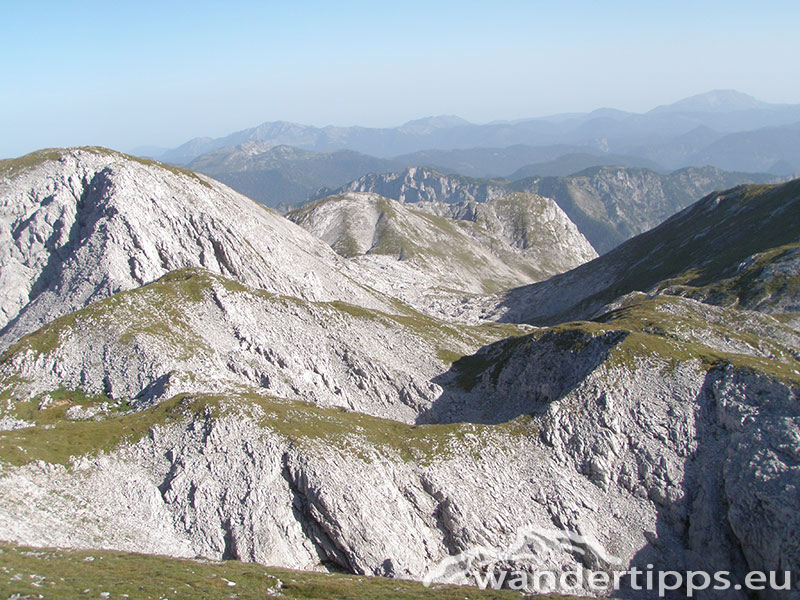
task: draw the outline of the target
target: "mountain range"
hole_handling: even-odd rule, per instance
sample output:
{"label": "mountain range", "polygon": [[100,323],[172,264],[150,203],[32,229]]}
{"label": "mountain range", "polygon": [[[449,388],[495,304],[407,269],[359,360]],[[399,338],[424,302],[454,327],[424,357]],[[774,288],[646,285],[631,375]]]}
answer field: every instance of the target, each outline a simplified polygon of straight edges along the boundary
{"label": "mountain range", "polygon": [[[715,168],[686,168],[665,174],[641,167],[597,168],[609,158],[583,154],[566,155],[555,161],[520,168],[508,179],[475,179],[428,168],[402,167],[420,158],[416,155],[403,160],[383,160],[345,150],[317,153],[284,146],[273,147],[263,143],[249,142],[237,147],[218,150],[195,159],[188,165],[229,185],[241,193],[266,205],[286,211],[312,200],[350,191],[365,191],[405,202],[428,201],[455,203],[466,201],[483,201],[514,192],[533,193],[552,197],[599,252],[603,253],[623,241],[654,226],[678,210],[711,191],[743,183],[769,183],[783,179],[773,175],[723,171]],[[520,148],[500,152],[495,159],[502,162]],[[554,176],[548,174],[570,172],[575,171],[571,176]]]}
{"label": "mountain range", "polygon": [[[799,180],[775,185],[743,185],[708,194],[651,230],[637,235],[598,257],[558,201],[523,190],[475,186],[459,203],[428,197],[447,181],[432,173],[404,191],[420,202],[400,202],[369,191],[348,191],[299,208],[289,220],[205,175],[100,148],[50,149],[0,164],[0,528],[4,561],[0,589],[27,596],[77,580],[90,569],[108,582],[107,565],[149,565],[157,578],[176,571],[233,595],[258,582],[265,597],[327,597],[364,575],[470,585],[498,570],[538,571],[642,569],[726,572],[740,587],[750,570],[790,572],[794,595],[800,590],[800,473]],[[472,590],[433,587],[429,597],[472,597]],[[648,593],[624,582],[618,596],[645,599]],[[724,598],[750,600],[746,589],[730,587]],[[260,563],[247,577],[238,561]],[[624,181],[630,172],[598,169]],[[323,583],[314,575],[285,569],[327,572]],[[520,277],[541,280],[508,289]],[[123,571],[109,581],[140,577]],[[414,136],[434,125],[415,123]]]}
{"label": "mountain range", "polygon": [[[502,165],[505,172],[476,167],[476,160],[467,161],[476,170],[468,171],[452,151],[468,149],[502,149],[521,145],[540,149],[539,157],[527,163],[552,161],[566,154],[612,154],[626,156],[644,166],[659,164],[665,169],[710,165],[725,169],[789,175],[800,170],[800,158],[796,153],[800,105],[769,104],[733,90],[715,90],[640,114],[603,108],[586,114],[570,114],[476,125],[454,116],[432,117],[409,122],[395,128],[337,127],[316,127],[279,121],[266,123],[219,138],[197,138],[155,157],[171,163],[186,164],[203,154],[252,142],[265,142],[271,146],[286,145],[317,152],[350,150],[383,158],[400,158],[409,166],[448,167],[461,163],[461,174],[486,177],[508,174],[526,164]],[[408,154],[427,152],[429,161],[418,155],[410,164]],[[761,144],[758,154],[748,151],[755,139]]]}

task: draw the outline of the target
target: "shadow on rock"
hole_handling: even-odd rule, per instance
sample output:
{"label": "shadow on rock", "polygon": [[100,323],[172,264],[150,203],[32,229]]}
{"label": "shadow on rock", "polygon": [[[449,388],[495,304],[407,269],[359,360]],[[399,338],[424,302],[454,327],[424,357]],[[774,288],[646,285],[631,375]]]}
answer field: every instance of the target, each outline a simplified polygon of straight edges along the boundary
{"label": "shadow on rock", "polygon": [[539,415],[546,411],[549,404],[569,394],[593,371],[607,360],[611,348],[623,341],[627,336],[627,332],[611,332],[596,334],[575,328],[502,340],[486,346],[473,355],[464,357],[453,363],[449,370],[433,380],[445,390],[431,407],[418,418],[418,423],[443,423],[466,422],[493,424],[505,422],[524,414]]}

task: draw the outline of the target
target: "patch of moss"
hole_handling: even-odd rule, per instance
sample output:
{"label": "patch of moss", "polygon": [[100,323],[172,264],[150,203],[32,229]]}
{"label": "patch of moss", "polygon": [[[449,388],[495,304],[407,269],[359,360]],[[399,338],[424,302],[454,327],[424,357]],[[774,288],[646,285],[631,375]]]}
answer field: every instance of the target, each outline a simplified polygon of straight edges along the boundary
{"label": "patch of moss", "polygon": [[348,229],[334,245],[333,250],[342,257],[347,258],[351,258],[360,255],[360,249],[357,241],[350,230]]}

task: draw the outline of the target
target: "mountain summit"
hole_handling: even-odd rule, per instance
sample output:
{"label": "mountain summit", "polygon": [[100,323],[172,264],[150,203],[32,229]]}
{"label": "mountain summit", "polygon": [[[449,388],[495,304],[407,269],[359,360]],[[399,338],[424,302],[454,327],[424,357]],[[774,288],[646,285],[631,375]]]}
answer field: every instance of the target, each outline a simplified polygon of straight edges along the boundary
{"label": "mountain summit", "polygon": [[346,275],[348,268],[326,245],[278,215],[206,177],[150,161],[142,161],[100,147],[45,151],[1,163],[0,193],[4,200],[0,207],[0,290],[0,349],[47,322],[107,296],[155,281],[172,270],[198,266],[267,291],[318,301],[339,300],[386,308],[385,304]]}
{"label": "mountain summit", "polygon": [[704,93],[689,97],[672,104],[659,106],[652,110],[651,113],[686,112],[694,113],[729,112],[763,109],[768,109],[776,105],[760,101],[750,95],[734,90],[714,90]]}

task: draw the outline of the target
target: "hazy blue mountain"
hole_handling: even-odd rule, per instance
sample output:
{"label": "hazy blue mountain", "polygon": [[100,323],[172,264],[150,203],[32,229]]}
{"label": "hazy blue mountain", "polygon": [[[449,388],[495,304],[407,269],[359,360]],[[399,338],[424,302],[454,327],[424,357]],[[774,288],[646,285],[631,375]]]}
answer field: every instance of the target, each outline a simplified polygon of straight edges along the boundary
{"label": "hazy blue mountain", "polygon": [[688,132],[668,140],[652,143],[648,145],[635,145],[621,149],[626,155],[639,156],[649,159],[670,169],[676,169],[686,165],[687,158],[696,154],[725,135],[705,126],[700,126]]}
{"label": "hazy blue mountain", "polygon": [[[219,138],[196,138],[161,155],[160,159],[176,164],[185,164],[200,155],[221,148],[235,146],[249,141],[292,146],[319,152],[341,149],[347,149],[385,158],[431,149],[448,150],[463,148],[491,148],[518,145],[538,146],[571,145],[627,154],[623,149],[632,145],[647,146],[659,145],[703,126],[724,134],[771,127],[780,127],[800,121],[800,105],[766,104],[739,92],[718,90],[696,96],[640,114],[605,108],[584,114],[555,116],[514,121],[498,121],[480,125],[470,123],[456,116],[439,116],[415,120],[393,128],[343,127],[332,126],[318,127],[280,121],[266,123]],[[503,171],[509,172],[524,165],[517,166]],[[537,161],[551,160],[555,155]]]}
{"label": "hazy blue mountain", "polygon": [[347,150],[318,153],[287,146],[272,146],[263,142],[247,142],[237,146],[219,149],[203,155],[189,163],[189,168],[211,176],[253,199],[270,207],[284,209],[301,204],[319,189],[325,187],[338,187],[369,172],[388,171],[402,167],[401,163],[377,158]]}
{"label": "hazy blue mountain", "polygon": [[733,133],[722,137],[690,156],[687,162],[694,164],[710,164],[723,169],[736,170],[762,171],[784,175],[800,173],[800,122],[793,126],[776,128],[767,128],[746,132]]}
{"label": "hazy blue mountain", "polygon": [[[557,160],[566,155],[575,154],[584,154],[596,156],[602,161],[607,154],[598,148],[566,145],[561,144],[545,146],[513,145],[508,147],[472,148],[445,150],[435,149],[425,150],[395,157],[395,160],[409,167],[416,166],[424,166],[448,173],[454,173],[472,177],[508,177],[517,170],[532,164],[539,164]],[[601,162],[597,164],[608,164]]]}
{"label": "hazy blue mountain", "polygon": [[[287,146],[273,146],[265,142],[246,142],[237,146],[218,149],[199,156],[187,165],[191,169],[210,175],[246,195],[268,206],[283,209],[301,204],[310,198],[317,198],[325,196],[349,182],[370,174],[386,173],[419,166],[440,172],[484,178],[496,173],[507,176],[512,170],[534,163],[553,161],[554,169],[566,152],[577,148],[562,146],[555,146],[539,148],[519,145],[506,148],[480,148],[444,151],[426,151],[400,156],[394,159],[382,159],[347,150],[319,153]],[[615,164],[638,164],[642,166],[655,166],[652,162],[632,157],[614,157],[596,150],[596,154],[584,153],[586,160],[572,163],[576,168],[563,167],[568,172],[574,172],[592,165]],[[570,159],[564,158],[565,165],[570,164]],[[526,172],[519,177],[531,174]]]}
{"label": "hazy blue mountain", "polygon": [[775,105],[760,101],[749,95],[733,90],[717,90],[689,97],[668,105],[664,105],[654,108],[650,113],[683,112],[730,112],[755,109],[769,109]]}

